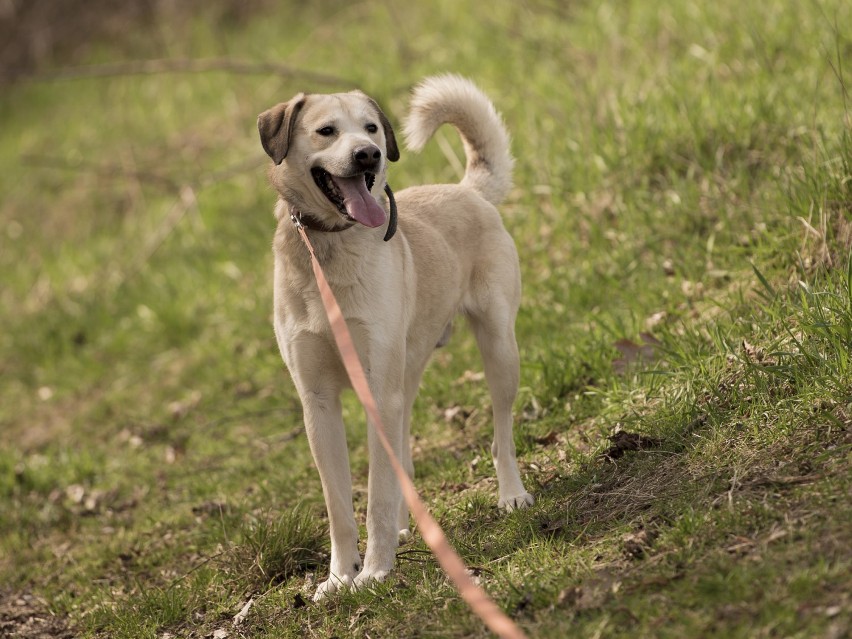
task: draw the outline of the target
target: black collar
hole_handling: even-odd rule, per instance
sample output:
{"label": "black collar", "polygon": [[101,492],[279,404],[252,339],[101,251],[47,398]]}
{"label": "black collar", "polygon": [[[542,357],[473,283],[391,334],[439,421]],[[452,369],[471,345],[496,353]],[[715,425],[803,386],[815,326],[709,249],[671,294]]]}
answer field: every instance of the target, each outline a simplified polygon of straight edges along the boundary
{"label": "black collar", "polygon": [[[316,218],[291,209],[290,215],[293,222],[296,226],[301,226],[310,230],[322,232],[339,232],[344,231],[354,226],[355,222],[348,222],[341,226],[335,226],[329,227],[325,224]],[[390,240],[396,232],[397,228],[397,208],[393,192],[387,183],[384,188],[389,200],[389,220],[384,240],[386,242]]]}
{"label": "black collar", "polygon": [[300,225],[307,229],[322,232],[340,232],[348,229],[354,226],[355,222],[348,222],[340,226],[329,227],[318,219],[308,214],[304,214],[298,211],[291,211],[291,218],[296,225]]}

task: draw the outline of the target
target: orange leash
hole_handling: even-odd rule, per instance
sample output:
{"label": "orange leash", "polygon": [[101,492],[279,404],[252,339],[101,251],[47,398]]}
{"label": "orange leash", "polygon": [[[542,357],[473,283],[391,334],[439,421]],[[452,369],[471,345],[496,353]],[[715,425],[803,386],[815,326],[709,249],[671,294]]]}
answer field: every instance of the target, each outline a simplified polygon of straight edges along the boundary
{"label": "orange leash", "polygon": [[442,529],[426,508],[387,439],[375,400],[369,388],[365,374],[341,310],[327,281],[303,226],[294,218],[298,230],[311,255],[312,265],[321,296],[340,355],[355,392],[368,413],[400,483],[403,495],[425,542],[430,548],[441,566],[475,614],[479,616],[490,630],[503,639],[527,639],[522,631],[488,596],[471,578],[463,561],[451,547]]}

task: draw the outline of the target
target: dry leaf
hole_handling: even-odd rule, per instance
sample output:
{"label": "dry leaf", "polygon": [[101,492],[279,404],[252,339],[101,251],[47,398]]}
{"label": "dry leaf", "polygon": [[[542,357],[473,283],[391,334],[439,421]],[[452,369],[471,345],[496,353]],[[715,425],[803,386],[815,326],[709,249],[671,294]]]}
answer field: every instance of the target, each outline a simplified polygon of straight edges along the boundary
{"label": "dry leaf", "polygon": [[617,358],[612,361],[613,369],[618,373],[625,373],[632,363],[647,363],[656,359],[658,350],[662,343],[651,335],[647,333],[641,333],[640,336],[642,343],[638,344],[628,339],[623,338],[616,341],[613,345],[621,354],[621,357]]}
{"label": "dry leaf", "polygon": [[543,445],[552,445],[560,441],[559,434],[555,431],[551,431],[543,436],[534,438],[533,440],[536,444]]}
{"label": "dry leaf", "polygon": [[246,618],[253,604],[253,598],[250,598],[247,602],[238,613],[234,616],[233,620],[233,624],[236,626],[240,625]]}
{"label": "dry leaf", "polygon": [[620,590],[621,584],[608,569],[604,569],[597,572],[590,578],[580,585],[571,587],[560,592],[558,599],[559,605],[568,605],[579,611],[597,609],[604,605],[609,598]]}
{"label": "dry leaf", "polygon": [[653,329],[666,319],[667,315],[666,311],[660,311],[653,314],[645,320],[645,324],[647,329]]}
{"label": "dry leaf", "polygon": [[657,439],[648,437],[637,433],[633,433],[625,431],[620,431],[608,437],[612,444],[601,456],[606,459],[613,460],[620,458],[628,451],[634,451],[643,450],[656,447],[660,445],[661,441]]}
{"label": "dry leaf", "polygon": [[628,557],[638,559],[643,557],[647,549],[649,549],[657,535],[654,531],[650,531],[645,528],[635,533],[626,533],[622,538],[624,552]]}
{"label": "dry leaf", "polygon": [[537,398],[533,396],[528,404],[521,410],[520,418],[524,421],[536,421],[542,417],[545,413],[547,409],[543,409]]}
{"label": "dry leaf", "polygon": [[85,496],[85,488],[81,485],[77,484],[73,484],[66,487],[65,491],[66,495],[71,502],[75,504],[81,504]]}
{"label": "dry leaf", "polygon": [[451,422],[461,413],[462,409],[460,406],[457,405],[452,407],[448,408],[443,411],[443,417],[446,422]]}
{"label": "dry leaf", "polygon": [[484,372],[476,372],[468,370],[463,373],[463,375],[456,380],[455,380],[454,384],[457,385],[463,384],[469,382],[481,382],[485,377]]}

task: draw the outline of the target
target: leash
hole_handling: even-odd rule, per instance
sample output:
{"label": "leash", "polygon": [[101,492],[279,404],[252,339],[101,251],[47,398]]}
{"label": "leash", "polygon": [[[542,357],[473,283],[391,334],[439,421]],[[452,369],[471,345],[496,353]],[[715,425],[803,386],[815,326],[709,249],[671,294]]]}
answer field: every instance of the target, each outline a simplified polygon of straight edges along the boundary
{"label": "leash", "polygon": [[[375,427],[377,435],[387,454],[401,486],[402,492],[423,539],[430,548],[443,569],[474,613],[481,618],[487,627],[502,639],[526,639],[525,634],[488,596],[472,579],[463,561],[450,545],[441,527],[431,515],[421,500],[410,478],[401,465],[386,436],[375,399],[371,392],[362,366],[343,315],[315,254],[304,227],[294,215],[294,223],[311,256],[312,266],[334,338],[353,388]],[[393,194],[389,193],[394,210]]]}

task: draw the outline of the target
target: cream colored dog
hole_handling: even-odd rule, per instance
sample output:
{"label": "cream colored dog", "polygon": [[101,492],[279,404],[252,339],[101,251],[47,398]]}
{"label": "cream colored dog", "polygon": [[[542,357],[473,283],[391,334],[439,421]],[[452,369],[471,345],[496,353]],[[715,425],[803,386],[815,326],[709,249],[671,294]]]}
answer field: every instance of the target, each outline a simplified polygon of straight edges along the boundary
{"label": "cream colored dog", "polygon": [[409,437],[412,406],[431,352],[448,341],[456,314],[465,315],[476,337],[492,399],[495,431],[492,449],[499,486],[499,505],[510,510],[533,503],[519,476],[512,433],[512,407],[519,385],[519,357],[513,329],[521,293],[518,253],[495,207],[509,191],[513,161],[504,124],[487,97],[470,81],[450,75],[429,78],[415,89],[405,131],[407,146],[419,151],[442,123],[454,124],[463,140],[467,158],[466,173],[459,184],[414,186],[398,193],[398,234],[394,206],[389,217],[380,195],[386,187],[387,162],[400,158],[392,126],[374,101],[359,91],[330,95],[300,94],[258,116],[261,143],[274,162],[269,176],[280,197],[274,212],[278,221],[274,242],[274,325],[279,347],[302,401],[307,436],[320,475],[330,523],[331,551],[330,577],[316,589],[316,601],[344,586],[361,586],[384,578],[393,567],[399,536],[409,535],[409,514],[387,457],[370,426],[366,555],[362,565],[352,501],[350,469],[339,395],[349,384],[330,331],[306,250],[291,218],[300,219],[309,235],[347,321],[390,440],[409,474],[413,474]]}

